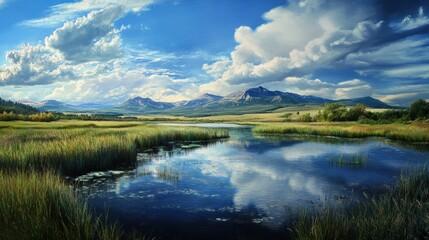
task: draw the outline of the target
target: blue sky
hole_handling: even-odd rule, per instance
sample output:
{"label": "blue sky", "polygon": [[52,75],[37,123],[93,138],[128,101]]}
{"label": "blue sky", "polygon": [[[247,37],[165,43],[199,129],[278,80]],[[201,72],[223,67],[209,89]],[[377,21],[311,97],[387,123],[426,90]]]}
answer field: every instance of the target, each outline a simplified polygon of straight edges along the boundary
{"label": "blue sky", "polygon": [[378,0],[345,1],[337,0],[203,0],[104,0],[46,1],[0,0],[0,97],[8,99],[37,101],[54,99],[70,103],[99,102],[114,104],[136,96],[148,97],[163,101],[176,101],[194,98],[205,92],[223,95],[239,90],[262,85],[268,88],[337,99],[367,96],[373,96],[394,105],[406,105],[418,98],[429,99],[429,2],[425,0],[400,0],[396,1]]}

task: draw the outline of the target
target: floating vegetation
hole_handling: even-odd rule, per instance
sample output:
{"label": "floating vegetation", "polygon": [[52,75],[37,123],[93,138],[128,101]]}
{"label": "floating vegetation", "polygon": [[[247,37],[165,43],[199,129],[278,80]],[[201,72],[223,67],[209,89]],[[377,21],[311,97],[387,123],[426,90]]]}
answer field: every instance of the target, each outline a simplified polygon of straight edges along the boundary
{"label": "floating vegetation", "polygon": [[185,149],[192,149],[201,147],[203,145],[197,144],[190,144],[186,145],[181,145],[180,148]]}
{"label": "floating vegetation", "polygon": [[354,167],[359,168],[366,167],[368,166],[369,158],[368,154],[364,154],[354,154],[348,155],[342,154],[338,156],[330,158],[329,160],[329,164],[330,166],[343,167]]}

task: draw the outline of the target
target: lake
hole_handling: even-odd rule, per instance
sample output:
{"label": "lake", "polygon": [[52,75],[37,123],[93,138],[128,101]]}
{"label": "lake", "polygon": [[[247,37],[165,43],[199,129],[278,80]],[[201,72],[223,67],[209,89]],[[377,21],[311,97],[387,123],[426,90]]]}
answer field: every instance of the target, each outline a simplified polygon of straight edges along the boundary
{"label": "lake", "polygon": [[403,169],[424,164],[429,161],[428,149],[402,145],[382,139],[349,139],[301,136],[268,137],[252,135],[251,128],[235,125],[204,124],[200,127],[227,127],[230,132],[230,138],[221,141],[202,143],[173,143],[140,153],[136,156],[138,160],[136,165],[122,171],[99,172],[81,176],[77,180],[82,183],[78,189],[80,195],[88,198],[88,205],[98,213],[104,213],[108,210],[109,218],[116,220],[127,229],[137,229],[159,239],[286,239],[288,223],[303,208],[313,211],[325,204],[338,204],[362,198],[364,193],[383,191],[388,185],[393,185]]}

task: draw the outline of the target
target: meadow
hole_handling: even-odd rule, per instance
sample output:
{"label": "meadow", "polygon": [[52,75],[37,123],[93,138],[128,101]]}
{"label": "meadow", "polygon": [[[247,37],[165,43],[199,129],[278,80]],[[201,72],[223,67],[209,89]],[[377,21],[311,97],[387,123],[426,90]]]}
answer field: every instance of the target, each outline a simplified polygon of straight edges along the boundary
{"label": "meadow", "polygon": [[117,226],[109,222],[107,217],[94,216],[86,205],[84,200],[78,199],[64,181],[64,176],[74,176],[92,171],[112,169],[132,163],[136,160],[136,155],[139,150],[158,146],[173,141],[192,141],[218,139],[228,137],[227,130],[193,128],[163,127],[134,122],[94,122],[72,121],[59,121],[48,123],[10,122],[0,124],[0,224],[5,227],[0,227],[0,239],[132,239],[145,238],[134,235],[126,234]]}
{"label": "meadow", "polygon": [[330,136],[351,138],[382,137],[392,140],[397,140],[406,142],[425,143],[429,142],[429,123],[421,123],[401,124],[397,123],[389,124],[362,124],[354,122],[339,123],[327,122],[323,122],[321,123],[289,123],[267,124],[259,124],[252,130],[256,134],[272,135],[285,134],[302,134],[311,135]]}

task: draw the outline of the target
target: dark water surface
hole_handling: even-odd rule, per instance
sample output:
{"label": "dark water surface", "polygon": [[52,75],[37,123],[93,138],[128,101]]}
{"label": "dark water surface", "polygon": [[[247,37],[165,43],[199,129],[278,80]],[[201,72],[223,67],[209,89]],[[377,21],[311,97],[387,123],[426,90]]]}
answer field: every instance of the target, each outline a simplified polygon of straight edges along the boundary
{"label": "dark water surface", "polygon": [[360,140],[350,140],[334,138],[306,137],[293,136],[278,138],[252,136],[250,128],[228,126],[221,127],[230,127],[230,139],[206,144],[187,143],[183,146],[177,142],[150,152],[138,154],[138,166],[126,171],[114,171],[89,174],[78,178],[84,185],[77,191],[83,196],[88,197],[89,206],[99,213],[104,213],[108,208],[109,218],[116,220],[126,228],[134,228],[146,233],[150,233],[158,239],[285,239],[288,233],[287,222],[302,208],[315,208],[326,203],[339,203],[362,197],[362,193],[383,189],[388,185],[394,184],[402,169],[427,163],[429,159],[428,150],[420,150],[374,139]]}

